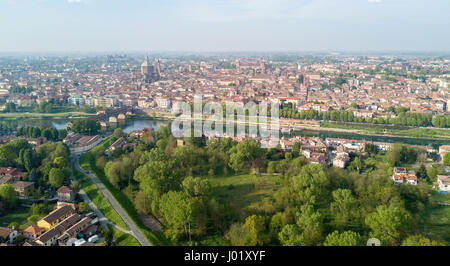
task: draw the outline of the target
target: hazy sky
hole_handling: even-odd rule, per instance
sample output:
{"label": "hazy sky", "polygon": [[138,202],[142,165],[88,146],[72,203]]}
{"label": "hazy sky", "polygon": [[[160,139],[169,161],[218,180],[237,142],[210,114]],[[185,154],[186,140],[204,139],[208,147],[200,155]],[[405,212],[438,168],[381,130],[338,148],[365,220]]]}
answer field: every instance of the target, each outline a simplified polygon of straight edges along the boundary
{"label": "hazy sky", "polygon": [[0,0],[0,52],[22,51],[33,52],[66,51],[320,51],[324,50],[343,51],[450,51],[450,0]]}

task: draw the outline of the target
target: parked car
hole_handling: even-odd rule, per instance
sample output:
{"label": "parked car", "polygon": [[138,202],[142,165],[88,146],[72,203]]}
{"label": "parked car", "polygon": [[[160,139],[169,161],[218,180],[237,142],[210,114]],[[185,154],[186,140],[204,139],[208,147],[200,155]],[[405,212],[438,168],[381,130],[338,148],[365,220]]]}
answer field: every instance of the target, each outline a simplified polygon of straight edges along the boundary
{"label": "parked car", "polygon": [[94,243],[98,241],[99,239],[98,235],[95,235],[91,237],[88,239],[89,242]]}

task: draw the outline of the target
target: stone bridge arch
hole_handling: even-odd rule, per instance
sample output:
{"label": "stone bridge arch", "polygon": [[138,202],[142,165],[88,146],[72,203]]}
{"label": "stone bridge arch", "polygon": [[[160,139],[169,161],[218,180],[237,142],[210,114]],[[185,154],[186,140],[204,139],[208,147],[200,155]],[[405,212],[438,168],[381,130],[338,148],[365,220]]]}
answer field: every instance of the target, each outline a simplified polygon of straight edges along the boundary
{"label": "stone bridge arch", "polygon": [[120,113],[119,115],[118,113],[117,119],[120,120],[126,120],[126,115],[122,113]]}
{"label": "stone bridge arch", "polygon": [[109,119],[109,123],[118,123],[118,118],[114,116],[110,116]]}

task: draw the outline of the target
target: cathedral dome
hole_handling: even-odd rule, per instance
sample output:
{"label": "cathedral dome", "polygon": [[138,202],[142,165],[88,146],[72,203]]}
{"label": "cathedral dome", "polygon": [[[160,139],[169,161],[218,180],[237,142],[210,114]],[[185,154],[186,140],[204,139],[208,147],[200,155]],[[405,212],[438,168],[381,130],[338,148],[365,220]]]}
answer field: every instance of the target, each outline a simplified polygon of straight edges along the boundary
{"label": "cathedral dome", "polygon": [[147,56],[144,61],[141,65],[141,67],[148,67],[149,65],[149,60],[148,56]]}

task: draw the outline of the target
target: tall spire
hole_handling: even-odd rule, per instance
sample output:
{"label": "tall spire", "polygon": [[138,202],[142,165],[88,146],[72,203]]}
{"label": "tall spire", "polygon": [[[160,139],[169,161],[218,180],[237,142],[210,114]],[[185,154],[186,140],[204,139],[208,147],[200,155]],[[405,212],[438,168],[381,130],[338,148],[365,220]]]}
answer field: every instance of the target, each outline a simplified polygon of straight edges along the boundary
{"label": "tall spire", "polygon": [[141,66],[149,66],[149,60],[148,53],[145,58],[143,64],[142,62]]}

